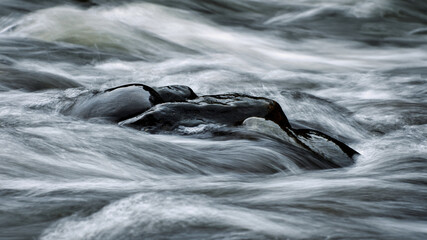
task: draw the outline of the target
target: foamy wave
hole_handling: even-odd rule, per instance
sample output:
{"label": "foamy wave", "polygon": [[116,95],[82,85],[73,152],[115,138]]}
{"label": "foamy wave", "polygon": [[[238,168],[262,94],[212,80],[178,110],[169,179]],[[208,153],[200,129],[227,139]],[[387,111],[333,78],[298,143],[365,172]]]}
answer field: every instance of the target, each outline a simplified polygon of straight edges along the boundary
{"label": "foamy wave", "polygon": [[130,54],[140,55],[153,58],[163,58],[160,56],[168,56],[172,53],[181,52],[192,52],[188,49],[162,39],[154,34],[137,27],[129,25],[115,19],[110,16],[105,16],[108,10],[96,8],[85,10],[67,6],[61,7],[55,7],[37,11],[26,16],[19,21],[10,33],[13,36],[34,38],[46,41],[51,41],[64,42],[82,45],[102,50],[108,50],[126,52]]}
{"label": "foamy wave", "polygon": [[[72,217],[63,219],[45,231],[41,239],[45,240],[54,239],[131,239],[149,238],[166,231],[173,233],[199,228],[216,229],[234,227],[241,229],[254,231],[263,234],[271,236],[278,236],[285,235],[289,237],[304,236],[306,230],[295,228],[297,224],[282,220],[279,222],[270,218],[275,216],[265,217],[262,213],[255,210],[249,211],[243,208],[230,207],[212,202],[196,196],[192,198],[175,196],[169,196],[161,194],[138,194],[113,203],[105,207],[98,212],[88,217]],[[207,231],[206,237],[210,238],[211,234]]]}

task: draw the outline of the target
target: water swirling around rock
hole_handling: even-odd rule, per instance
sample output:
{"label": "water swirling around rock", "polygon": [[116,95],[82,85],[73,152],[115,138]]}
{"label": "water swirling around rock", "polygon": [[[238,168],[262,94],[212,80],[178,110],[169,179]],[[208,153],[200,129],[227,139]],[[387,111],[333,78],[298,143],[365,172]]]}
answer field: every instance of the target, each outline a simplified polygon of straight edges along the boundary
{"label": "water swirling around rock", "polygon": [[108,89],[104,91],[91,93],[78,97],[72,105],[63,110],[64,114],[85,119],[117,123],[121,126],[130,127],[150,133],[171,133],[195,136],[213,137],[217,135],[241,138],[251,136],[256,139],[253,133],[236,133],[242,129],[230,130],[225,129],[243,125],[249,125],[261,132],[267,134],[273,131],[280,140],[307,150],[319,158],[313,163],[308,162],[302,166],[307,169],[325,169],[337,167],[345,167],[354,163],[354,158],[360,154],[342,142],[316,130],[292,127],[281,107],[276,101],[270,99],[239,94],[226,94],[197,96],[190,87],[182,85],[175,85],[152,88],[143,84],[132,83]]}

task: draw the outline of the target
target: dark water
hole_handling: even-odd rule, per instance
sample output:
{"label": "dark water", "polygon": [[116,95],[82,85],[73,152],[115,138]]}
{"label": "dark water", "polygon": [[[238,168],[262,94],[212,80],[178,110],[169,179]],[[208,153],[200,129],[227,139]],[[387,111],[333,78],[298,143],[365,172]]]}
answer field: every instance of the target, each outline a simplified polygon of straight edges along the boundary
{"label": "dark water", "polygon": [[[422,0],[337,0],[259,1],[255,0],[169,1],[46,1],[2,0],[0,8],[0,239],[400,239],[427,239],[427,3]],[[78,96],[86,92],[134,82],[155,86],[174,84],[190,85],[199,95],[237,92],[274,99],[280,103],[292,124],[299,124],[322,131],[345,142],[362,154],[353,166],[341,169],[313,171],[306,170],[297,165],[310,157],[294,152],[275,141],[275,133],[242,127],[238,130],[252,132],[254,139],[201,139],[190,136],[152,135],[112,124],[76,119],[60,113]],[[182,130],[190,132],[204,131],[202,127]]]}

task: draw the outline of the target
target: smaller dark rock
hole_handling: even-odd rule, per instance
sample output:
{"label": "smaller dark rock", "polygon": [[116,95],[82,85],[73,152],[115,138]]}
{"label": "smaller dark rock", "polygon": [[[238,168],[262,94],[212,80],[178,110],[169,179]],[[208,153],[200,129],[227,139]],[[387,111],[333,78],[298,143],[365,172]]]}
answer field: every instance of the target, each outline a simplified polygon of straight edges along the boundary
{"label": "smaller dark rock", "polygon": [[194,99],[198,97],[190,87],[183,85],[171,85],[169,86],[157,87],[153,87],[153,89],[157,91],[166,103],[167,102],[183,102],[185,101]]}

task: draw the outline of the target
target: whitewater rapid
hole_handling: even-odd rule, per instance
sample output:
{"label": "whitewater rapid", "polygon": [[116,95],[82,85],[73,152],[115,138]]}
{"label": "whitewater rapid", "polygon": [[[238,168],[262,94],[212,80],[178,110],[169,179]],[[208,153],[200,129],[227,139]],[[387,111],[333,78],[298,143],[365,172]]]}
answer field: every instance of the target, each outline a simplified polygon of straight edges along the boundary
{"label": "whitewater rapid", "polygon": [[[423,1],[385,0],[367,1],[345,0],[258,1],[254,0],[232,1],[106,1],[54,1],[37,3],[25,0],[0,2],[0,239],[425,239],[427,235],[427,69],[427,6]],[[339,139],[361,153],[355,164],[347,168],[312,171],[298,166],[309,158],[278,143],[274,133],[253,133],[254,138],[196,138],[189,135],[151,134],[108,123],[80,119],[62,114],[80,95],[129,83],[141,83],[155,87],[176,84],[188,85],[198,94],[239,93],[269,98],[279,102],[291,123],[318,130]],[[198,128],[185,131],[203,131]]]}

